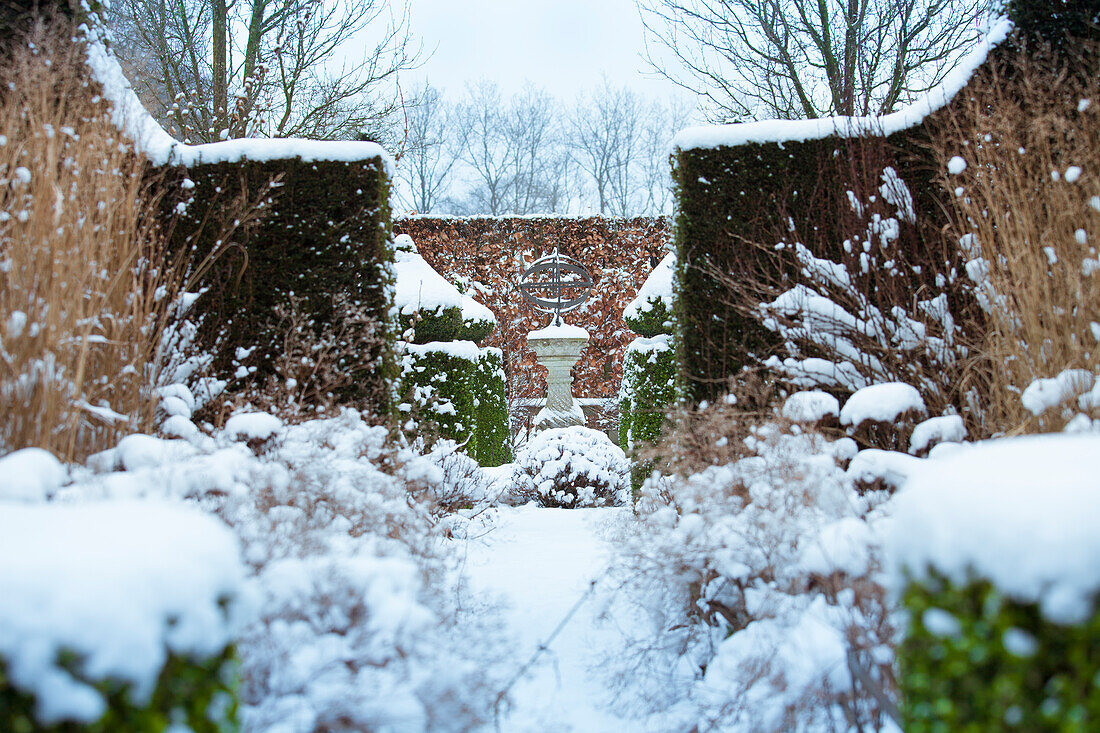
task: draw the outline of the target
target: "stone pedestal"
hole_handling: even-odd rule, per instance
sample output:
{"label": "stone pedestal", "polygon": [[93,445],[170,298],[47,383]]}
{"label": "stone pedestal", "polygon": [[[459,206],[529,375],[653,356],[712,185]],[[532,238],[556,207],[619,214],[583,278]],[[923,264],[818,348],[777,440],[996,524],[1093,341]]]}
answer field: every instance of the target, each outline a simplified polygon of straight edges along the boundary
{"label": "stone pedestal", "polygon": [[535,351],[539,363],[548,369],[548,390],[545,407],[535,416],[533,428],[537,431],[549,428],[558,428],[586,424],[580,405],[573,399],[571,369],[577,363],[589,340],[587,332],[576,326],[558,325],[531,332],[528,336],[528,345]]}

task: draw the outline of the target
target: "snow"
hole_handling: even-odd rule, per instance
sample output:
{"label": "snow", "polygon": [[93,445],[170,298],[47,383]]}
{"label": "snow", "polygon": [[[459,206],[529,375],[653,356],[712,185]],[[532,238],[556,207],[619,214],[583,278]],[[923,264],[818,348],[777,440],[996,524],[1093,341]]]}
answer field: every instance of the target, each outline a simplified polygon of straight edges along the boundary
{"label": "snow", "polygon": [[964,172],[967,168],[967,163],[961,156],[953,156],[948,162],[948,172],[953,175],[958,175]]}
{"label": "snow", "polygon": [[[0,501],[23,501],[32,502],[43,501],[59,488],[68,478],[66,469],[62,465],[51,453],[39,448],[25,448],[0,457]],[[8,510],[2,509],[0,514]]]}
{"label": "snow", "polygon": [[1091,371],[1084,369],[1066,369],[1053,378],[1035,380],[1022,392],[1021,399],[1023,406],[1036,416],[1088,392],[1096,379]]}
{"label": "snow", "polygon": [[528,340],[539,339],[579,339],[587,341],[589,338],[589,334],[584,328],[570,324],[562,323],[558,325],[551,324],[543,328],[528,333]]}
{"label": "snow", "polygon": [[794,422],[809,423],[814,423],[831,416],[836,417],[839,413],[839,402],[832,394],[818,390],[797,392],[789,396],[784,402],[781,413],[783,417]]}
{"label": "snow", "polygon": [[469,341],[450,341],[448,342],[430,342],[426,344],[407,344],[402,346],[408,354],[423,357],[433,353],[441,353],[456,358],[476,363],[480,358],[481,351],[475,342]]}
{"label": "snow", "polygon": [[395,255],[396,286],[395,291],[395,305],[402,314],[408,315],[420,310],[434,313],[447,308],[459,308],[465,320],[497,322],[491,310],[470,297],[459,292],[457,288],[440,275],[416,251],[399,251]]}
{"label": "snow", "polygon": [[387,176],[392,178],[395,164],[391,156],[377,143],[353,141],[320,141],[296,139],[242,139],[199,145],[188,145],[176,140],[163,129],[143,106],[123,72],[116,58],[94,31],[88,30],[87,61],[93,77],[102,85],[105,97],[112,102],[112,121],[121,130],[157,165],[180,165],[189,166],[246,160],[263,161],[298,158],[304,161],[330,161],[353,162],[381,159]]}
{"label": "snow", "polygon": [[230,437],[240,440],[266,440],[280,432],[283,426],[282,421],[273,415],[261,412],[249,412],[234,415],[226,422],[224,432]]}
{"label": "snow", "polygon": [[[510,669],[518,673],[521,666],[539,652],[539,657],[509,692],[510,704],[502,707],[497,730],[533,733],[541,731],[575,731],[579,733],[616,733],[637,728],[610,711],[599,669],[603,652],[615,632],[596,623],[601,609],[589,592],[591,584],[603,582],[611,549],[600,537],[601,524],[628,513],[630,509],[546,509],[529,504],[516,508],[501,507],[494,529],[482,539],[469,542],[465,568],[473,591],[480,597],[500,597],[506,605],[507,630],[515,640],[511,649]],[[629,627],[631,617],[617,617],[617,623]],[[565,622],[558,635],[551,639],[558,625]]]}
{"label": "snow", "polygon": [[777,143],[816,140],[834,136],[848,138],[866,135],[887,136],[920,124],[926,117],[943,107],[965,87],[973,74],[985,61],[990,51],[1007,37],[1013,26],[1009,20],[1001,19],[992,28],[981,44],[963,59],[941,84],[910,105],[896,112],[876,117],[838,117],[804,120],[769,120],[731,125],[717,125],[690,127],[678,133],[671,142],[673,150],[686,150],[745,145],[751,143]]}
{"label": "snow", "polygon": [[238,558],[238,540],[220,521],[196,509],[157,501],[110,501],[74,505],[7,506],[0,514],[0,649],[13,685],[36,696],[38,721],[46,725],[64,720],[87,723],[97,720],[106,706],[101,694],[60,667],[57,654],[66,650],[82,656],[81,674],[91,680],[113,680],[132,684],[135,701],[148,699],[169,652],[203,659],[220,653],[233,638],[237,620],[218,605],[238,594],[244,574]]}
{"label": "snow", "polygon": [[948,442],[957,443],[965,440],[967,433],[961,416],[953,415],[931,418],[920,423],[915,427],[910,439],[909,452],[915,455],[924,454],[932,447],[940,443]]}
{"label": "snow", "polygon": [[891,422],[907,412],[925,413],[925,406],[919,392],[910,385],[898,382],[890,382],[865,387],[855,392],[846,402],[840,413],[840,424],[847,426],[857,426],[866,421]]}
{"label": "snow", "polygon": [[674,283],[676,260],[676,253],[669,253],[660,262],[643,283],[636,296],[624,309],[623,314],[624,319],[637,319],[644,313],[651,311],[657,303],[663,304],[666,312],[672,313],[674,294]]}
{"label": "snow", "polygon": [[525,444],[516,457],[513,474],[513,491],[518,499],[536,501],[545,506],[582,507],[617,506],[628,504],[630,499],[628,476],[630,465],[623,451],[611,441],[604,432],[579,426],[541,430]]}
{"label": "snow", "polygon": [[873,485],[880,481],[887,487],[895,489],[904,485],[907,480],[921,465],[922,460],[900,452],[877,449],[867,449],[859,452],[853,459],[845,472],[854,482]]}
{"label": "snow", "polygon": [[959,586],[975,578],[986,579],[1011,598],[1024,603],[1037,602],[1046,619],[1063,624],[1079,623],[1091,612],[1093,600],[1100,587],[1100,502],[1096,501],[1100,466],[1100,435],[1044,435],[984,441],[933,461],[922,462],[893,503],[894,529],[887,541],[891,569],[897,590],[909,575],[919,581],[933,568]]}

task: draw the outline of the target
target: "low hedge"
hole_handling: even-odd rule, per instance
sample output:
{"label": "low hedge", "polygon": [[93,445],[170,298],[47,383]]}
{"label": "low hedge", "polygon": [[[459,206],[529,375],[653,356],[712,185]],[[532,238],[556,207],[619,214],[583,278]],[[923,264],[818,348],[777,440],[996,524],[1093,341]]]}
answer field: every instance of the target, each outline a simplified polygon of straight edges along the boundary
{"label": "low hedge", "polygon": [[129,686],[113,680],[94,679],[83,673],[77,657],[61,659],[61,665],[69,674],[99,691],[107,702],[107,710],[101,718],[88,725],[66,722],[44,725],[36,720],[36,701],[33,696],[14,687],[9,681],[5,661],[0,658],[0,729],[8,733],[74,733],[161,732],[174,727],[185,726],[195,733],[226,733],[239,731],[235,652],[229,646],[218,656],[203,660],[191,659],[169,653],[150,699],[144,702],[132,700]]}
{"label": "low hedge", "polygon": [[456,307],[446,307],[430,311],[422,309],[412,314],[401,314],[400,331],[402,334],[412,328],[415,335],[413,342],[421,345],[433,342],[454,341],[471,341],[477,343],[484,341],[495,329],[494,321],[472,318],[464,319],[461,310]]}
{"label": "low hedge", "polygon": [[[624,376],[619,395],[620,403],[619,444],[628,454],[633,454],[636,445],[657,441],[665,424],[665,410],[675,401],[677,364],[675,351],[669,335],[659,335],[652,338],[638,338],[628,348],[624,363]],[[636,492],[650,471],[650,467],[635,460],[632,465],[632,488]]]}
{"label": "low hedge", "polygon": [[[316,339],[326,327],[348,322],[361,338],[341,355],[335,369],[347,376],[335,400],[383,415],[389,410],[390,385],[397,374],[392,352],[394,326],[390,316],[393,282],[393,253],[390,232],[389,181],[384,160],[380,156],[359,161],[285,159],[225,161],[176,169],[184,199],[170,240],[199,270],[194,289],[204,291],[189,316],[201,320],[197,346],[214,355],[213,372],[222,379],[239,372],[241,353],[247,353],[248,376],[237,378],[261,386],[272,376],[287,333],[276,314],[279,309],[296,308]],[[241,208],[240,202],[261,203],[259,209]],[[233,219],[250,214],[235,227]],[[167,205],[176,206],[177,199],[168,198]]]}
{"label": "low hedge", "polygon": [[404,345],[400,393],[405,400],[400,409],[415,413],[418,431],[434,428],[439,436],[464,444],[466,452],[484,466],[502,465],[512,459],[502,351],[491,347],[480,349],[471,341],[455,341]]}
{"label": "low hedge", "polygon": [[1006,597],[987,581],[976,579],[960,588],[938,573],[930,572],[927,581],[909,584],[902,599],[910,621],[906,637],[898,652],[902,698],[903,727],[908,733],[1005,730],[1082,732],[1100,729],[1100,606],[1094,603],[1091,615],[1080,625],[1058,625],[1045,619],[1036,603],[1021,603]]}

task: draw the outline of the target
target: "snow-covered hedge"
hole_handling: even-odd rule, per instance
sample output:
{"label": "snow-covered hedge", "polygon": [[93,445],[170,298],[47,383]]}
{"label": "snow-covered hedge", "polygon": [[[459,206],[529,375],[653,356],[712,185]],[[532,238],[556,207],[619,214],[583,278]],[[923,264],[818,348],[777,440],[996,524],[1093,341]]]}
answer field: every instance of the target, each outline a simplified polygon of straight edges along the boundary
{"label": "snow-covered hedge", "polygon": [[669,253],[661,261],[645,281],[635,297],[623,310],[623,318],[630,329],[644,337],[652,337],[673,332],[674,281],[676,258],[675,253]]}
{"label": "snow-covered hedge", "polygon": [[542,506],[551,507],[576,508],[623,505],[629,502],[628,462],[624,453],[602,432],[579,426],[541,430],[520,450],[516,458],[513,474],[513,493],[518,500],[533,500]]}
{"label": "snow-covered hedge", "polygon": [[482,341],[495,329],[496,319],[492,312],[470,296],[461,292],[432,268],[417,251],[415,244],[408,234],[400,234],[395,239],[395,268],[396,274],[395,305],[398,309],[401,333],[413,329],[412,343],[423,344],[439,341]]}
{"label": "snow-covered hedge", "polygon": [[[675,397],[676,356],[670,335],[661,334],[650,338],[636,338],[627,349],[623,371],[623,380],[620,390],[619,445],[631,455],[636,445],[656,441],[666,423],[665,410],[672,405]],[[645,465],[636,463],[632,470],[632,489],[637,490],[648,471]]]}
{"label": "snow-covered hedge", "polygon": [[117,500],[74,504],[0,504],[0,693],[0,729],[7,731],[55,730],[74,725],[83,730],[161,730],[180,725],[198,733],[234,730],[237,724],[236,663],[232,645],[240,628],[241,615],[236,609],[244,575],[237,539],[222,522],[197,509],[158,501]]}
{"label": "snow-covered hedge", "polygon": [[899,653],[905,731],[964,730],[1093,730],[1100,724],[1100,659],[1096,644],[1100,629],[1100,515],[1096,498],[1100,471],[1100,437],[1059,435],[997,440],[970,446],[921,466],[896,498],[893,528],[888,544],[891,569],[908,615],[908,629]]}
{"label": "snow-covered hedge", "polygon": [[398,408],[411,416],[416,430],[422,433],[437,431],[439,436],[456,441],[483,466],[495,466],[507,463],[512,458],[505,377],[503,370],[503,356],[499,349],[491,347],[480,348],[472,341],[451,341],[422,344],[402,344],[402,374],[399,390],[404,399]]}

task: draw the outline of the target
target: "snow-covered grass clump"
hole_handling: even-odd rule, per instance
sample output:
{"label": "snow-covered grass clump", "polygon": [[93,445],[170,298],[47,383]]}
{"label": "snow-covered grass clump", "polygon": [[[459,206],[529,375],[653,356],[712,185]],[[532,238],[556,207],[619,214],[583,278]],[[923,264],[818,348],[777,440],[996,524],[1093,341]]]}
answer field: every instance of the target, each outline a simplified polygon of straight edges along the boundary
{"label": "snow-covered grass clump", "polygon": [[543,430],[530,440],[517,455],[513,475],[513,493],[518,500],[534,500],[542,506],[572,508],[624,505],[629,501],[629,464],[624,453],[602,432],[579,426]]}
{"label": "snow-covered grass clump", "polygon": [[[458,553],[449,538],[463,537],[486,521],[486,479],[467,464],[457,466],[442,446],[427,458],[395,446],[386,427],[369,425],[357,412],[346,410],[333,417],[285,426],[254,414],[239,416],[234,430],[184,441],[143,437],[140,462],[125,448],[90,462],[90,470],[74,471],[75,483],[62,489],[58,499],[80,506],[90,500],[119,497],[193,502],[224,520],[238,537],[249,572],[245,587],[255,606],[237,638],[242,722],[247,729],[299,731],[340,728],[461,731],[486,723],[499,685],[494,676],[500,653],[494,611],[467,599],[456,570]],[[464,508],[456,511],[454,497],[461,495]]]}
{"label": "snow-covered grass clump", "polygon": [[[196,508],[160,501],[123,500],[68,504],[0,504],[0,642],[0,699],[7,703],[0,712],[0,728],[18,731],[31,722],[7,686],[32,697],[34,726],[97,723],[110,710],[116,725],[128,725],[146,706],[154,705],[150,715],[167,716],[178,705],[177,724],[209,726],[201,702],[218,704],[212,719],[219,725],[232,725],[230,646],[239,630],[238,598],[244,576],[237,538],[222,522]],[[112,702],[104,691],[121,689],[121,698]],[[196,685],[185,673],[210,682]]]}

